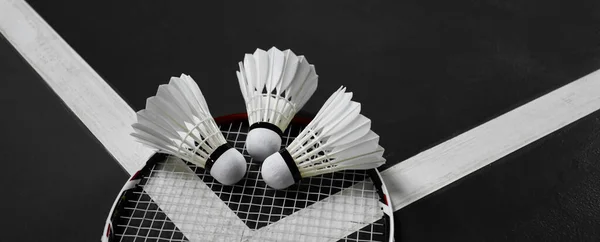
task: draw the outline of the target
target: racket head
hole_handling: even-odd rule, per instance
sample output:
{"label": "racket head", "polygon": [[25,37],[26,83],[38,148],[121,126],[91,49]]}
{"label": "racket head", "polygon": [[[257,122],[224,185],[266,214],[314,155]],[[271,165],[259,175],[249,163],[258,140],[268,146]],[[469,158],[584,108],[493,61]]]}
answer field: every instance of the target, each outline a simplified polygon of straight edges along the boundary
{"label": "racket head", "polygon": [[[137,172],[127,181],[114,203],[106,223],[101,241],[308,241],[393,241],[394,233],[393,211],[387,189],[377,170],[347,170],[303,179],[297,184],[283,190],[275,190],[268,187],[260,176],[260,162],[253,161],[246,151],[244,143],[248,127],[246,113],[214,118],[227,141],[244,155],[248,162],[247,172],[243,180],[231,186],[220,185],[203,169],[173,156],[157,153]],[[309,122],[310,118],[296,117],[284,132],[282,146],[287,146]]]}

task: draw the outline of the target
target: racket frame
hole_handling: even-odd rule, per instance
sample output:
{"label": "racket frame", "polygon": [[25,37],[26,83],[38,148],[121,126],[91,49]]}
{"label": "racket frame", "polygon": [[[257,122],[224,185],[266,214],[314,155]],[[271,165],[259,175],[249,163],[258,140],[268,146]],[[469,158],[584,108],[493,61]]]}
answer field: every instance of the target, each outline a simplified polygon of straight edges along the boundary
{"label": "racket frame", "polygon": [[[115,236],[114,231],[113,220],[117,219],[119,215],[117,211],[125,205],[127,191],[136,188],[143,178],[142,174],[148,173],[146,172],[152,169],[157,163],[166,159],[169,155],[156,152],[144,165],[140,170],[131,175],[118,194],[109,212],[109,214],[104,227],[103,234],[101,238],[101,242],[108,242],[113,241]],[[366,170],[375,187],[380,198],[379,201],[379,205],[382,210],[384,219],[390,242],[396,241],[394,239],[395,231],[392,202],[391,197],[379,171],[375,167],[375,169]],[[247,113],[239,113],[214,118],[217,124],[238,122],[240,120],[247,120]],[[289,124],[293,123],[307,125],[312,119],[300,116],[296,116]]]}

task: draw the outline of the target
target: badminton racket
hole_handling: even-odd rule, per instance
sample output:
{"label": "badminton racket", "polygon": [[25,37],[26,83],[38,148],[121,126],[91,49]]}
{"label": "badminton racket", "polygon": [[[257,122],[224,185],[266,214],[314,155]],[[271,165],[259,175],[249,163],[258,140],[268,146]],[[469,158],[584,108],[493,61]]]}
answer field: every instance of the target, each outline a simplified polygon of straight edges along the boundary
{"label": "badminton racket", "polygon": [[[248,129],[246,113],[214,118],[228,143],[242,152],[248,162],[247,175],[239,182],[231,186],[220,185],[203,169],[173,156],[157,153],[137,172],[127,181],[111,208],[102,237],[102,242],[173,241],[393,241],[394,233],[393,211],[387,190],[377,170],[347,170],[303,179],[297,184],[283,190],[275,190],[268,187],[260,176],[260,162],[253,161],[246,151],[244,143]],[[311,120],[304,118],[295,118],[283,133],[282,148],[291,142]]]}

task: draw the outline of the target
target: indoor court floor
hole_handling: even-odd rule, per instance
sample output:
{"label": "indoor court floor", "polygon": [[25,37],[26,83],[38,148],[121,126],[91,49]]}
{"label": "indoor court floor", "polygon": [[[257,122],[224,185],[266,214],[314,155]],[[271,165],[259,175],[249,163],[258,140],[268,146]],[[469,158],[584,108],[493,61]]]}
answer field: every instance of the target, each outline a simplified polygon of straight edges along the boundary
{"label": "indoor court floor", "polygon": [[[68,0],[42,1],[0,0],[0,75],[4,82],[0,91],[3,134],[4,172],[0,179],[6,197],[1,202],[9,217],[1,222],[4,241],[98,241],[108,212],[118,192],[138,163],[128,163],[127,155],[110,152],[121,143],[106,144],[111,136],[98,133],[99,119],[120,123],[118,110],[104,113],[81,109],[76,103],[89,101],[96,91],[118,94],[115,106],[129,106],[135,111],[144,108],[146,98],[155,94],[157,86],[182,73],[190,75],[199,83],[214,116],[244,112],[245,108],[235,74],[240,59],[257,48],[291,49],[315,65],[319,78],[319,87],[303,110],[315,114],[324,100],[342,85],[354,94],[354,100],[362,103],[362,113],[373,121],[373,130],[380,135],[387,163],[379,170],[391,179],[388,183],[395,207],[396,241],[600,241],[600,111],[600,65],[600,2],[588,0],[562,1],[465,1],[259,1],[82,1]],[[402,163],[420,160],[427,151],[437,154],[437,159],[449,159],[442,168],[449,171],[425,170],[419,175],[430,180],[416,196],[405,199],[400,185]],[[62,60],[63,56],[43,49],[61,39],[34,35],[45,31],[36,28],[36,23],[26,21],[29,6],[43,18],[83,60]],[[86,80],[49,74],[61,68],[75,76],[104,81],[109,85],[69,85]],[[69,61],[84,61],[96,72],[92,75]],[[45,71],[43,66],[49,63],[59,63]],[[477,160],[477,165],[469,166],[470,159]]]}

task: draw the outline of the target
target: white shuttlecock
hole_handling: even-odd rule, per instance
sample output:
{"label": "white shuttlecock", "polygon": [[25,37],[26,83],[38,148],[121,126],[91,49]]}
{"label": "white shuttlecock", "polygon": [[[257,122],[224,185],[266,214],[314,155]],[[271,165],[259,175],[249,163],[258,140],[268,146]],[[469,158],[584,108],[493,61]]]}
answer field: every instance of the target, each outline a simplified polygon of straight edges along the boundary
{"label": "white shuttlecock", "polygon": [[258,49],[252,54],[246,54],[243,62],[238,63],[240,69],[237,73],[241,91],[245,101],[250,125],[246,140],[246,148],[249,154],[256,160],[263,160],[268,156],[278,151],[281,147],[281,134],[287,127],[294,116],[304,105],[316,90],[318,82],[318,78],[314,66],[309,64],[304,56],[297,56],[290,50],[281,51],[274,47],[267,51]]}
{"label": "white shuttlecock", "polygon": [[135,131],[132,135],[141,143],[157,149],[162,153],[171,154],[208,170],[213,177],[222,184],[229,185],[236,183],[243,177],[246,171],[246,161],[240,152],[228,145],[210,113],[203,95],[195,81],[189,76],[182,74],[180,78],[172,77],[169,84],[160,85],[156,95],[147,99],[146,108],[137,113],[137,123],[132,125]]}
{"label": "white shuttlecock", "polygon": [[378,167],[386,162],[382,156],[384,150],[378,143],[380,137],[371,130],[371,121],[360,113],[360,104],[351,100],[352,93],[346,93],[343,86],[329,98],[314,118],[290,145],[277,153],[273,154],[264,160],[261,172],[264,181],[271,187],[277,189],[283,189],[298,182],[301,178],[314,176],[346,169],[369,169]]}

